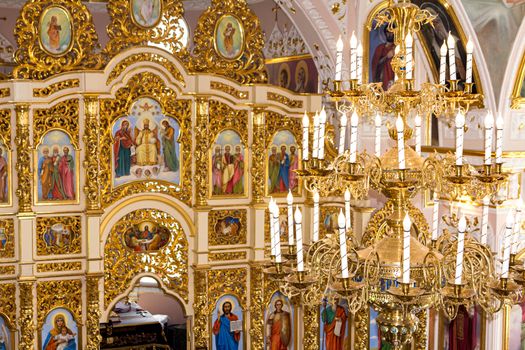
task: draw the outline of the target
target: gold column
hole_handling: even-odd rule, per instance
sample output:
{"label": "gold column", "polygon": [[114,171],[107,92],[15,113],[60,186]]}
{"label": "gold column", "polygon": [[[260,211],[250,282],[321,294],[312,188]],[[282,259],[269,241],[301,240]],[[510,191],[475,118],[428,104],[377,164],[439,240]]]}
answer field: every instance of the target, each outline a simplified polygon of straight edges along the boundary
{"label": "gold column", "polygon": [[200,267],[194,269],[194,286],[195,296],[193,308],[194,310],[194,324],[193,331],[195,342],[195,348],[198,350],[208,349],[208,342],[210,335],[208,327],[208,311],[207,275],[208,267]]}
{"label": "gold column", "polygon": [[92,274],[87,276],[86,285],[87,283],[87,319],[86,323],[87,333],[87,337],[86,350],[97,350],[99,349],[102,338],[100,334],[100,328],[99,324],[101,315],[99,301],[99,281],[103,274]]}
{"label": "gold column", "polygon": [[354,345],[353,350],[368,350],[369,334],[369,309],[367,305],[361,309],[355,314],[354,331]]}
{"label": "gold column", "polygon": [[18,348],[20,350],[34,350],[34,333],[35,329],[33,319],[33,289],[34,281],[24,281],[19,283],[20,295],[20,316],[18,320],[18,327],[20,330],[20,336]]}
{"label": "gold column", "polygon": [[304,340],[304,350],[317,350],[320,348],[319,343],[319,305],[303,305],[304,313]]}
{"label": "gold column", "polygon": [[254,107],[252,111],[253,131],[253,138],[251,147],[252,161],[252,166],[250,170],[252,177],[252,204],[259,204],[264,203],[265,170],[265,132],[265,112],[264,108],[258,107]]}
{"label": "gold column", "polygon": [[16,127],[16,139],[15,137],[17,159],[16,168],[18,179],[18,186],[16,192],[19,204],[19,213],[32,213],[32,184],[31,177],[32,173],[31,168],[31,146],[29,130],[29,105],[25,104],[20,104],[15,106],[17,124]]}
{"label": "gold column", "polygon": [[263,346],[264,344],[264,317],[263,286],[264,288],[263,279],[263,270],[261,264],[253,263],[250,268],[250,289],[251,293],[250,300],[250,319],[251,325],[250,329],[251,345],[251,349],[256,350],[264,350]]}
{"label": "gold column", "polygon": [[418,327],[415,333],[414,338],[414,350],[426,350],[427,340],[427,324],[428,308],[420,311],[417,315],[419,322]]}
{"label": "gold column", "polygon": [[84,98],[85,114],[85,122],[83,139],[85,146],[85,157],[83,165],[86,170],[86,176],[85,185],[83,189],[87,199],[87,209],[88,213],[100,213],[100,197],[99,174],[99,166],[98,162],[99,154],[99,135],[100,125],[98,116],[99,112],[99,101],[97,95],[86,95]]}
{"label": "gold column", "polygon": [[207,207],[208,189],[208,166],[207,161],[209,145],[208,129],[209,117],[209,101],[207,97],[196,97],[196,110],[197,114],[196,117],[195,140],[195,175],[196,197],[196,207]]}

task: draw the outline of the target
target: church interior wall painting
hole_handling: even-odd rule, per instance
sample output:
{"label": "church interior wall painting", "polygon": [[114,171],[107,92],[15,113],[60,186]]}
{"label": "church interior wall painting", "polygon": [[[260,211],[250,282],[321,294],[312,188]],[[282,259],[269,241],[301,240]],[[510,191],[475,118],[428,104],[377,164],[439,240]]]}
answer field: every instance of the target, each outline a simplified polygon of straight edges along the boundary
{"label": "church interior wall painting", "polygon": [[224,14],[217,22],[215,26],[214,37],[215,51],[223,58],[227,60],[236,60],[243,54],[245,42],[244,29],[242,22],[238,17],[232,14]]}
{"label": "church interior wall painting", "polygon": [[265,310],[265,326],[264,349],[273,350],[295,350],[294,344],[295,340],[294,315],[295,317],[293,306],[290,302],[290,299],[277,290],[272,296]]}
{"label": "church interior wall painting", "polygon": [[227,129],[220,132],[210,150],[210,160],[209,169],[211,169],[209,176],[211,197],[245,197],[246,193],[247,163],[246,165],[247,155],[246,148],[241,139],[240,135],[236,131]]}
{"label": "church interior wall painting", "polygon": [[131,17],[134,23],[140,27],[145,28],[151,28],[156,26],[159,22],[161,18],[162,14],[162,0],[131,0]]}
{"label": "church interior wall painting", "polygon": [[324,237],[328,234],[334,233],[334,230],[338,231],[338,215],[341,209],[344,211],[345,209],[343,207],[329,206],[321,206],[320,209],[321,222],[320,223],[319,230],[320,238]]}
{"label": "church interior wall painting", "polygon": [[4,259],[13,258],[15,254],[14,239],[14,223],[13,219],[4,219],[0,221],[0,259]]}
{"label": "church interior wall painting", "polygon": [[9,326],[9,324],[6,318],[0,314],[0,350],[13,350],[15,349],[15,345],[14,332]]}
{"label": "church interior wall painting", "polygon": [[266,60],[266,67],[268,74],[269,83],[274,85],[279,86],[298,93],[318,93],[318,72],[314,62],[310,55],[302,55],[304,56],[270,59]]}
{"label": "church interior wall painting", "polygon": [[10,192],[11,184],[11,176],[10,172],[11,166],[11,153],[9,149],[4,142],[0,136],[0,206],[11,206],[11,190]]}
{"label": "church interior wall painting", "polygon": [[290,189],[294,195],[300,195],[299,178],[295,172],[300,166],[300,147],[298,147],[295,137],[289,130],[278,130],[275,134],[267,151],[267,182],[266,191],[269,196],[286,196]]}
{"label": "church interior wall painting", "polygon": [[37,229],[37,255],[43,255],[68,254],[77,254],[81,252],[81,220],[80,216],[63,216],[61,217],[37,217],[36,223]]}
{"label": "church interior wall painting", "polygon": [[81,337],[81,330],[70,311],[68,309],[59,307],[52,310],[47,315],[40,331],[40,336],[41,350],[75,350],[80,349],[79,344],[82,344],[80,337]]}
{"label": "church interior wall painting", "polygon": [[227,294],[220,297],[215,304],[211,318],[211,324],[212,350],[240,350],[245,349],[244,324],[244,312],[237,297],[232,294]]}
{"label": "church interior wall painting", "polygon": [[46,8],[41,15],[39,25],[39,44],[44,51],[53,56],[59,56],[68,52],[72,45],[73,31],[72,19],[68,10],[61,6],[53,5]]}
{"label": "church interior wall painting", "polygon": [[351,337],[350,332],[350,316],[347,299],[338,299],[330,300],[324,299],[320,308],[319,321],[320,350],[338,350],[345,349],[349,346]]}
{"label": "church interior wall painting", "polygon": [[171,236],[170,230],[152,221],[144,221],[139,223],[135,224],[128,228],[128,230],[123,233],[122,238],[125,246],[129,249],[135,252],[155,252],[161,249],[169,243]]}
{"label": "church interior wall painting", "polygon": [[231,210],[215,210],[210,212],[209,217],[209,226],[208,243],[212,246],[224,245],[245,244],[247,243],[247,211],[244,209],[235,209]]}

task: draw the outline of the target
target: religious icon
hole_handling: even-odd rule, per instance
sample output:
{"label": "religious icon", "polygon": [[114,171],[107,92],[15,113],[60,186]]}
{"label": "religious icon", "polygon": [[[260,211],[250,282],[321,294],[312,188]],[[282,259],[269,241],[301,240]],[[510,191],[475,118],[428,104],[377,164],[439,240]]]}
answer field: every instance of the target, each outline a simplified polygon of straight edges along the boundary
{"label": "religious icon", "polygon": [[299,180],[295,170],[299,169],[299,148],[296,143],[294,135],[289,130],[280,130],[274,136],[268,154],[267,162],[268,166],[267,190],[268,194],[287,194],[290,189],[293,192],[298,192],[299,188],[298,184]]}
{"label": "religious icon", "polygon": [[297,63],[295,70],[295,92],[302,93],[304,93],[308,91],[308,84],[309,72],[307,63],[303,60],[302,60]]}
{"label": "religious icon", "polygon": [[14,339],[12,338],[12,334],[7,325],[7,323],[5,319],[1,316],[0,317],[0,350],[9,350],[14,349]]}
{"label": "religious icon", "polygon": [[62,55],[69,51],[72,44],[72,32],[73,28],[70,13],[63,7],[54,5],[46,8],[40,18],[39,27],[39,40],[41,48],[51,55]]}
{"label": "religious icon", "polygon": [[241,21],[235,16],[230,14],[226,14],[219,19],[216,24],[214,38],[215,49],[217,53],[225,59],[234,60],[238,58],[242,55],[244,48],[244,30]]}
{"label": "religious icon", "polygon": [[0,138],[0,205],[9,203],[9,190],[10,192],[9,183],[9,160],[8,156],[9,156],[8,150]]}
{"label": "religious icon", "polygon": [[148,252],[157,251],[161,249],[169,243],[171,236],[169,229],[148,221],[136,224],[128,228],[123,235],[123,242],[128,248],[136,252]]}
{"label": "religious icon", "polygon": [[265,349],[272,350],[290,350],[294,349],[293,338],[293,326],[292,322],[293,318],[293,309],[289,299],[280,292],[274,293],[266,310],[265,311]]}
{"label": "religious icon", "polygon": [[239,235],[242,228],[241,221],[239,217],[231,216],[227,216],[218,220],[217,220],[214,226],[214,230],[217,237],[224,236],[228,236],[230,237]]}
{"label": "religious icon", "polygon": [[43,239],[48,247],[66,247],[70,245],[72,241],[76,238],[75,234],[72,230],[71,226],[60,223],[55,223],[46,229],[43,234]]}
{"label": "religious icon", "polygon": [[6,228],[4,227],[0,227],[0,250],[5,250],[7,243],[7,237]]}
{"label": "religious icon", "polygon": [[290,68],[288,64],[286,63],[282,63],[279,67],[278,79],[278,83],[280,87],[287,88],[291,87],[290,86],[291,81],[290,76]]}
{"label": "religious icon", "polygon": [[180,145],[178,141],[180,134],[180,128],[178,122],[174,118],[164,115],[159,102],[147,96],[139,99],[132,105],[129,115],[116,120],[112,127],[113,139],[113,186],[116,187],[131,182],[155,179],[178,184],[180,183]]}
{"label": "religious icon", "polygon": [[338,231],[338,215],[341,209],[344,211],[344,208],[340,207],[332,206],[321,206],[320,211],[321,220],[320,223],[320,237],[322,238],[326,236],[326,234],[331,234],[335,231]]}
{"label": "religious icon", "polygon": [[391,65],[392,58],[394,57],[395,44],[394,43],[394,34],[387,29],[387,25],[383,25],[377,28],[376,27],[375,22],[373,22],[372,29],[369,34],[370,38],[369,39],[370,44],[369,49],[369,60],[370,64],[369,79],[370,82],[381,82],[384,90],[388,90],[393,84],[395,75]]}
{"label": "religious icon", "polygon": [[246,166],[245,161],[246,157],[245,148],[241,141],[239,134],[232,130],[224,130],[218,136],[211,149],[211,158],[211,190],[212,196],[230,195],[245,196],[245,176]]}
{"label": "religious icon", "polygon": [[[444,343],[439,347],[444,350],[479,349],[481,344],[481,316],[479,310],[473,306],[468,309],[460,305],[456,318],[450,321],[445,317],[443,317],[443,329],[444,333],[442,338]],[[522,314],[520,305],[515,305],[512,310],[520,312],[513,314],[511,310],[511,321],[510,325],[511,329],[509,340],[509,349],[522,350],[521,342],[519,341],[521,332],[521,322]],[[512,334],[517,334],[517,337],[513,339]],[[514,323],[512,317],[517,316]],[[513,342],[516,338],[517,342]],[[513,326],[515,328],[513,333]]]}
{"label": "religious icon", "polygon": [[160,20],[162,13],[162,4],[161,0],[131,0],[131,16],[135,24],[141,27],[146,28],[151,28],[156,26]]}
{"label": "religious icon", "polygon": [[41,330],[42,350],[77,350],[79,342],[78,338],[79,330],[72,314],[66,308],[56,308],[49,313],[46,318]]}
{"label": "religious icon", "polygon": [[243,349],[243,313],[238,300],[234,295],[223,295],[216,303],[212,316],[212,350],[239,350]]}
{"label": "religious icon", "polygon": [[38,186],[37,191],[38,202],[75,201],[78,197],[77,185],[78,161],[75,149],[71,143],[70,137],[66,132],[59,130],[51,130],[45,134],[37,148],[37,172],[35,175]]}
{"label": "religious icon", "polygon": [[326,350],[342,350],[346,348],[345,344],[347,344],[349,339],[349,314],[347,301],[343,299],[336,299],[330,302],[326,299],[323,299],[320,312],[320,339],[321,349]]}

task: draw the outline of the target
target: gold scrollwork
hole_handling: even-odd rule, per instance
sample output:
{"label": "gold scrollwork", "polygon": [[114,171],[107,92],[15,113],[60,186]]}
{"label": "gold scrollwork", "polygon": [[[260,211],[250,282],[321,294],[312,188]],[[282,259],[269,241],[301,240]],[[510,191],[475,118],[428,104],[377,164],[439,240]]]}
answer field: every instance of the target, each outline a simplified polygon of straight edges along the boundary
{"label": "gold scrollwork", "polygon": [[245,110],[235,110],[227,105],[215,100],[209,100],[210,130],[214,141],[220,132],[226,129],[232,129],[240,135],[241,140],[244,145],[247,145],[248,141],[248,112]]}
{"label": "gold scrollwork", "polygon": [[0,267],[0,275],[14,275],[16,271],[16,266],[14,265],[3,265],[1,266]]}
{"label": "gold scrollwork", "polygon": [[42,109],[35,109],[33,112],[33,140],[34,144],[38,144],[41,140],[42,136],[51,129],[61,129],[67,131],[71,138],[72,145],[77,149],[79,148],[79,99],[70,99],[54,105],[50,108]]}
{"label": "gold scrollwork", "polygon": [[[100,69],[103,63],[101,55],[94,53],[97,44],[98,38],[89,9],[79,0],[36,0],[26,2],[16,23],[15,33],[18,44],[18,48],[15,53],[15,61],[19,64],[13,71],[14,77],[18,79],[36,79],[41,80],[58,73],[81,69]],[[71,16],[70,20],[72,25],[71,36],[71,46],[64,55],[57,56],[47,53],[40,44],[40,36],[44,34],[40,30],[40,16],[46,8],[52,6],[60,6],[67,10]]]}
{"label": "gold scrollwork", "polygon": [[[208,244],[211,246],[223,245],[246,244],[247,240],[247,209],[236,209],[234,210],[213,210],[209,212],[208,223]],[[236,233],[234,235],[233,230],[234,225],[232,222],[228,228],[232,231],[229,233],[224,233],[222,229],[222,225],[227,217],[235,218],[239,220]]]}
{"label": "gold scrollwork", "polygon": [[[132,212],[121,218],[112,228],[104,249],[105,276],[104,280],[105,290],[105,308],[118,296],[125,291],[129,286],[133,277],[142,272],[150,272],[155,273],[167,288],[175,292],[184,300],[188,301],[188,243],[184,232],[180,224],[167,213],[152,209],[141,209]],[[122,235],[130,228],[145,221],[150,221],[169,230],[171,234],[170,241],[157,252],[150,253],[146,252],[138,253],[130,250],[124,245]]]}
{"label": "gold scrollwork", "polygon": [[4,110],[0,110],[0,142],[3,141],[5,145],[6,145],[8,149],[11,149],[11,117],[12,111],[9,109],[2,109]]}
{"label": "gold scrollwork", "polygon": [[84,96],[85,112],[85,126],[83,140],[86,148],[85,153],[85,159],[83,163],[84,167],[86,170],[86,179],[84,189],[87,201],[87,208],[89,212],[98,211],[100,210],[100,197],[99,174],[99,165],[98,161],[99,157],[99,139],[100,125],[98,116],[99,104],[98,98],[95,96]]}
{"label": "gold scrollwork", "polygon": [[219,252],[215,253],[211,252],[208,256],[208,260],[211,261],[224,261],[241,260],[245,260],[247,256],[247,252],[245,251],[239,251],[237,252]]}
{"label": "gold scrollwork", "polygon": [[186,84],[183,76],[177,67],[171,62],[166,58],[158,54],[147,52],[135,54],[125,58],[118,63],[110,73],[106,82],[106,85],[108,85],[112,82],[118,77],[130,66],[135,63],[139,62],[155,62],[161,65],[169,71],[174,78],[184,86],[186,86]]}
{"label": "gold scrollwork", "polygon": [[[18,350],[34,350],[34,330],[35,330],[33,318],[33,290],[34,282],[30,281],[19,282],[20,300],[20,316],[17,321],[17,325],[20,330],[20,336],[18,346]],[[52,297],[54,294],[54,290],[49,293]]]}
{"label": "gold scrollwork", "polygon": [[319,345],[319,306],[314,304],[312,305],[304,305],[304,323],[305,327],[304,332],[304,350],[316,350],[320,348]]}
{"label": "gold scrollwork", "polygon": [[87,338],[86,350],[99,350],[102,338],[100,334],[100,327],[99,325],[101,312],[99,302],[99,281],[101,276],[95,275],[88,275],[86,280],[87,296],[87,318],[86,322]]}
{"label": "gold scrollwork", "polygon": [[82,270],[82,262],[78,261],[77,261],[72,262],[49,263],[45,263],[37,264],[37,273],[54,272],[74,271],[78,271]]}
{"label": "gold scrollwork", "polygon": [[24,213],[30,213],[32,210],[32,187],[31,152],[32,144],[31,146],[29,127],[29,106],[25,104],[20,104],[15,107],[17,117],[16,136],[15,142],[17,151],[17,155],[16,168],[18,180],[18,186],[16,192],[19,204],[19,212]]}
{"label": "gold scrollwork", "polygon": [[196,167],[195,174],[196,198],[196,205],[200,207],[205,207],[207,204],[208,190],[208,168],[207,159],[209,144],[209,133],[208,129],[209,117],[209,106],[210,102],[207,97],[198,96],[195,101],[197,114],[196,118],[195,137],[196,142],[194,155]]}
{"label": "gold scrollwork", "polygon": [[[77,254],[81,252],[81,236],[82,232],[81,221],[81,216],[62,216],[58,217],[37,217],[36,220],[37,244],[37,255],[73,254]],[[44,236],[53,228],[51,227],[56,224],[62,224],[63,228],[69,230],[69,240],[68,244],[63,243],[48,245]]]}
{"label": "gold scrollwork", "polygon": [[179,20],[183,15],[184,10],[181,1],[173,0],[168,0],[160,1],[162,4],[159,15],[159,20],[157,24],[150,27],[144,27],[135,22],[133,16],[132,1],[109,0],[107,7],[111,20],[107,30],[110,40],[105,50],[109,56],[113,56],[127,48],[133,46],[141,45],[162,44],[171,52],[177,54],[182,58],[188,55],[187,51],[181,40],[185,34]]}
{"label": "gold scrollwork", "polygon": [[78,323],[82,318],[82,281],[78,279],[72,279],[70,280],[64,280],[42,281],[37,282],[37,301],[38,305],[37,324],[37,328],[41,329],[44,323],[45,319],[49,312],[58,307],[63,307],[67,308]]}
{"label": "gold scrollwork", "polygon": [[12,283],[5,283],[0,285],[0,314],[4,315],[7,319],[7,328],[14,328],[16,319],[16,298],[14,297],[16,294],[16,284]]}
{"label": "gold scrollwork", "polygon": [[208,290],[208,301],[209,299],[208,309],[209,315],[215,306],[215,304],[220,297],[225,294],[233,294],[238,297],[242,308],[245,308],[247,301],[247,278],[248,276],[246,268],[238,268],[234,269],[226,269],[208,270],[208,279],[209,283]]}
{"label": "gold scrollwork", "polygon": [[0,91],[0,98],[2,98],[9,97],[10,95],[10,88],[1,88]]}
{"label": "gold scrollwork", "polygon": [[428,347],[426,346],[427,342],[427,320],[428,310],[424,309],[417,313],[416,315],[419,320],[418,326],[416,331],[414,335],[415,350],[424,350]]}
{"label": "gold scrollwork", "polygon": [[78,88],[80,85],[80,79],[70,79],[61,81],[47,86],[43,88],[33,88],[33,97],[47,97],[59,91],[72,88]]}
{"label": "gold scrollwork", "polygon": [[211,81],[210,84],[210,89],[214,90],[221,91],[231,96],[237,98],[235,99],[245,100],[249,98],[249,92],[245,91],[241,91],[233,87],[233,86],[216,81]]}
{"label": "gold scrollwork", "polygon": [[355,350],[368,350],[369,346],[368,342],[369,332],[369,308],[365,307],[357,311],[354,317],[354,329],[360,331],[355,331],[354,334],[353,344]]}
{"label": "gold scrollwork", "polygon": [[283,130],[289,130],[293,135],[299,148],[301,148],[302,132],[302,123],[301,118],[297,118],[285,116],[278,113],[272,112],[268,112],[266,118],[266,142],[268,145],[271,144],[273,138],[278,131]]}
{"label": "gold scrollwork", "polygon": [[[247,5],[245,0],[212,0],[210,6],[199,18],[197,27],[194,34],[194,56],[190,63],[190,70],[200,72],[210,72],[231,78],[242,84],[257,83],[263,83],[267,82],[267,74],[265,68],[263,51],[264,43],[264,39],[259,19]],[[228,60],[222,57],[215,49],[215,28],[217,23],[223,15],[233,14],[241,20],[241,24],[244,30],[244,50],[236,60]]]}
{"label": "gold scrollwork", "polygon": [[267,98],[268,100],[277,102],[291,108],[296,108],[300,109],[303,108],[303,101],[301,100],[293,100],[283,95],[272,92],[267,92]]}
{"label": "gold scrollwork", "polygon": [[0,259],[14,258],[15,254],[14,237],[14,219],[5,219],[0,221],[0,230],[3,230],[6,238],[6,242],[3,247],[0,251]]}
{"label": "gold scrollwork", "polygon": [[195,299],[193,304],[193,308],[195,312],[194,318],[195,320],[193,330],[195,342],[195,347],[198,349],[208,349],[208,339],[210,338],[208,324],[208,312],[207,312],[209,305],[207,282],[208,269],[204,268],[195,268],[194,273],[194,283]]}
{"label": "gold scrollwork", "polygon": [[250,169],[250,172],[252,180],[252,195],[254,204],[260,204],[264,203],[264,196],[266,180],[265,177],[266,139],[265,134],[266,130],[265,126],[266,114],[265,108],[255,107],[252,112],[253,118],[253,139],[251,147],[252,159],[252,165]]}
{"label": "gold scrollwork", "polygon": [[250,266],[250,315],[251,325],[250,330],[251,348],[255,350],[263,350],[265,326],[264,317],[264,305],[266,305],[263,300],[264,290],[267,290],[263,282],[264,277],[263,272],[262,265],[258,264],[254,264]]}
{"label": "gold scrollwork", "polygon": [[101,149],[111,150],[113,141],[112,125],[118,118],[128,115],[131,106],[135,100],[143,96],[154,96],[160,103],[165,114],[177,119],[181,130],[179,140],[181,147],[181,185],[176,185],[168,182],[151,180],[146,182],[135,182],[113,188],[112,161],[112,152],[100,152],[100,178],[102,207],[106,207],[112,203],[124,197],[139,193],[150,192],[164,193],[177,198],[186,203],[190,203],[192,178],[191,173],[192,156],[191,151],[191,101],[177,99],[176,92],[166,86],[162,79],[156,75],[149,72],[144,72],[133,76],[129,81],[127,86],[121,88],[117,91],[115,99],[101,99],[100,122],[100,128],[101,132],[99,144]]}

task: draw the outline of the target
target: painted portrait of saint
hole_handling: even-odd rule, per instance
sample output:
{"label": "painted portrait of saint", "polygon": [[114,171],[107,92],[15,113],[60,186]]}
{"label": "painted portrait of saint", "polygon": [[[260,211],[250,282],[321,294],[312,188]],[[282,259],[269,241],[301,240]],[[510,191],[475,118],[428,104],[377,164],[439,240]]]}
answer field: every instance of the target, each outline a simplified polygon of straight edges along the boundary
{"label": "painted portrait of saint", "polygon": [[43,234],[44,241],[48,247],[67,247],[73,241],[75,237],[72,231],[71,226],[60,223],[56,223],[47,228]]}
{"label": "painted portrait of saint", "polygon": [[212,316],[212,350],[239,350],[243,349],[244,340],[243,337],[243,313],[238,300],[234,295],[223,295],[216,303]]}
{"label": "painted portrait of saint", "polygon": [[297,64],[295,68],[295,92],[302,93],[308,92],[309,74],[309,70],[306,61],[302,60],[297,63]]}
{"label": "painted portrait of saint", "polygon": [[42,350],[77,350],[79,342],[78,337],[79,331],[76,323],[71,313],[66,308],[56,308],[49,313],[41,330]]}
{"label": "painted portrait of saint", "polygon": [[214,39],[215,45],[215,49],[219,55],[228,60],[234,60],[238,58],[242,55],[244,47],[244,30],[242,24],[238,18],[234,15],[226,14],[221,17],[216,23]]}
{"label": "painted portrait of saint", "polygon": [[265,311],[265,349],[272,350],[290,350],[294,349],[293,338],[294,334],[293,329],[293,308],[288,298],[280,292],[273,293],[273,295],[268,306]]}
{"label": "painted portrait of saint", "polygon": [[287,194],[289,190],[296,193],[299,189],[298,177],[295,171],[299,168],[300,161],[299,148],[296,143],[295,138],[291,132],[286,130],[282,130],[277,132],[273,138],[271,145],[268,151],[267,161],[268,165],[267,170],[268,170],[267,189],[268,194]]}
{"label": "painted portrait of saint", "polygon": [[383,25],[377,28],[376,27],[374,22],[369,35],[369,63],[369,82],[382,83],[383,88],[386,92],[393,84],[395,75],[391,63],[394,53],[395,48],[394,39],[394,34],[387,30],[387,25]]}
{"label": "painted portrait of saint", "polygon": [[131,0],[131,15],[134,22],[141,27],[146,28],[150,28],[155,27],[158,23],[162,14],[162,4],[161,0]]}
{"label": "painted portrait of saint", "polygon": [[320,315],[320,349],[325,350],[341,350],[346,349],[349,338],[349,318],[348,305],[345,299],[337,299],[332,303],[325,299],[324,299],[321,306]]}
{"label": "painted portrait of saint", "polygon": [[70,14],[64,7],[58,6],[48,6],[43,12],[40,18],[39,29],[39,39],[41,47],[47,52],[52,55],[61,55],[69,51],[72,43],[72,20]]}
{"label": "painted portrait of saint", "polygon": [[13,341],[14,341],[11,337],[11,333],[7,325],[7,323],[5,319],[1,316],[0,317],[0,350],[10,350],[14,348],[13,345]]}
{"label": "painted portrait of saint", "polygon": [[232,130],[224,130],[218,136],[211,149],[212,152],[210,157],[211,161],[211,190],[212,196],[233,195],[245,196],[245,172],[246,168],[245,159],[246,159],[245,148],[241,141],[239,134]]}
{"label": "painted portrait of saint", "polygon": [[242,224],[241,223],[240,218],[232,216],[228,216],[218,220],[215,224],[214,229],[217,236],[235,236],[239,235],[242,228]]}
{"label": "painted portrait of saint", "polygon": [[150,221],[145,221],[128,228],[123,235],[123,241],[126,247],[136,252],[151,252],[160,250],[169,243],[171,236],[170,232],[167,228]]}
{"label": "painted portrait of saint", "polygon": [[117,119],[113,125],[113,147],[112,151],[113,163],[113,186],[116,187],[133,181],[158,180],[180,184],[180,145],[178,141],[180,134],[180,128],[176,119],[163,114],[162,109],[158,101],[147,96],[139,99],[132,105],[129,115]]}
{"label": "painted portrait of saint", "polygon": [[290,86],[291,81],[290,76],[290,68],[288,64],[286,63],[282,63],[279,68],[278,79],[278,85],[283,88],[287,88],[287,90]]}

